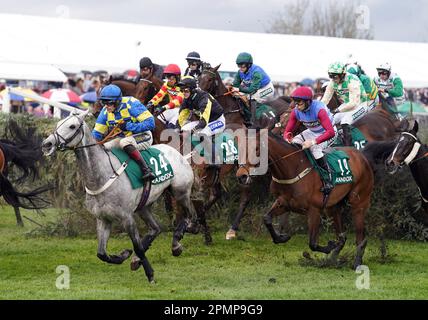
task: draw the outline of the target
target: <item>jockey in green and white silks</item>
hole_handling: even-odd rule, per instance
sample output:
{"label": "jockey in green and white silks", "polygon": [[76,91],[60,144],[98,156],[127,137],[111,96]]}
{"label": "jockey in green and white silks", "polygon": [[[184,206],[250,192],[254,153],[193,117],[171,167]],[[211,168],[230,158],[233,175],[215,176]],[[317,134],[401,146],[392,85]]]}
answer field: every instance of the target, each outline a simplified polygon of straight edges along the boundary
{"label": "jockey in green and white silks", "polygon": [[358,64],[351,64],[347,66],[347,72],[357,76],[359,78],[363,85],[366,93],[368,102],[367,103],[367,107],[368,111],[370,111],[374,109],[379,103],[378,89],[374,81],[363,72]]}
{"label": "jockey in green and white silks", "polygon": [[383,94],[391,110],[388,110],[399,117],[401,117],[397,111],[396,106],[403,104],[405,101],[405,94],[402,79],[396,74],[391,72],[391,65],[388,63],[384,63],[377,67],[378,76],[374,78],[374,82],[375,82],[379,89],[380,94]]}
{"label": "jockey in green and white silks", "polygon": [[351,146],[352,144],[351,130],[350,125],[362,117],[368,112],[367,107],[367,96],[363,85],[357,76],[346,72],[346,68],[344,64],[340,62],[337,62],[330,65],[328,69],[329,76],[331,80],[328,85],[321,101],[325,104],[328,105],[335,92],[342,103],[337,109],[333,119],[334,124],[341,124],[343,132],[345,146]]}

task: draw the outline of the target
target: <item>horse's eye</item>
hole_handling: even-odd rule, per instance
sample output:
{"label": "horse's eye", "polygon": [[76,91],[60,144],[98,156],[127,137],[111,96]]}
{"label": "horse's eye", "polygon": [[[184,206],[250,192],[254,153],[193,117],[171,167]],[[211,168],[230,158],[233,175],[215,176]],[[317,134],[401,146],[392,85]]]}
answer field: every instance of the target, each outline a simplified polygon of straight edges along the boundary
{"label": "horse's eye", "polygon": [[73,130],[77,127],[75,125],[71,125],[69,128]]}

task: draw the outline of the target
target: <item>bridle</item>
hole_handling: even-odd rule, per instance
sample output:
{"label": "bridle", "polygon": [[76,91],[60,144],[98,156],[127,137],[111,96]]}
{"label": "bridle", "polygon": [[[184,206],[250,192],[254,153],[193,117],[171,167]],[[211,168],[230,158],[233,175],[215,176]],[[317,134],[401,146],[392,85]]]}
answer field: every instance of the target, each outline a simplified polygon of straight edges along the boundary
{"label": "bridle", "polygon": [[[70,150],[76,150],[104,144],[121,133],[123,131],[119,127],[118,123],[106,136],[102,141],[98,141],[92,144],[82,146],[81,144],[84,137],[83,125],[84,121],[80,119],[76,114],[71,116],[78,118],[79,126],[70,138],[65,138],[59,134],[58,129],[67,122],[68,119],[55,129],[53,135],[55,139],[55,145],[57,149],[61,151]],[[80,139],[80,140],[76,146],[72,147],[66,146],[76,138],[79,133],[83,134]]]}
{"label": "bridle", "polygon": [[[415,141],[413,147],[411,151],[407,156],[400,164],[400,166],[404,165],[405,164],[409,165],[410,164],[420,160],[423,159],[428,156],[428,152],[423,155],[420,157],[415,159],[418,153],[421,146],[421,144],[416,136],[408,132],[402,132],[401,135],[406,135],[411,137]],[[391,155],[391,160],[393,159],[400,143],[401,142],[398,142],[396,147]]]}
{"label": "bridle", "polygon": [[[214,82],[213,82],[208,90],[208,92],[214,92],[216,87],[217,89],[219,85],[217,77],[217,73],[207,69],[203,69],[201,75],[202,75],[205,73],[209,74],[211,80],[214,80]],[[229,95],[232,95],[233,91],[227,91],[226,93],[222,94],[218,94],[213,97],[216,99],[224,96],[225,97]],[[232,113],[236,113],[241,112],[241,109],[239,108],[237,109],[224,112],[224,115]]]}
{"label": "bridle", "polygon": [[58,150],[62,151],[69,150],[73,150],[79,147],[68,147],[67,144],[74,140],[80,132],[82,135],[78,145],[82,142],[84,135],[83,130],[82,132],[83,123],[76,115],[72,115],[72,116],[77,118],[78,119],[80,124],[79,126],[72,136],[68,138],[64,138],[58,131],[58,129],[66,123],[68,119],[64,121],[61,125],[56,128],[53,134],[53,135],[55,139],[55,145]]}

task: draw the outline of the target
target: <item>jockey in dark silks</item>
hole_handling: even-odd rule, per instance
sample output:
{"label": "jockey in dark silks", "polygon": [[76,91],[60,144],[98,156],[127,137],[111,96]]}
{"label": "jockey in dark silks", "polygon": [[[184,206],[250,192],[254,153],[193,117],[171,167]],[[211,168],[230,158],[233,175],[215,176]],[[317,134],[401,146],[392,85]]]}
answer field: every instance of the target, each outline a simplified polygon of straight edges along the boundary
{"label": "jockey in dark silks", "polygon": [[154,119],[152,115],[141,102],[133,97],[123,97],[120,89],[118,86],[110,84],[103,88],[100,94],[99,101],[103,108],[98,117],[94,128],[92,134],[97,141],[101,141],[108,132],[118,125],[122,131],[118,138],[103,144],[108,149],[115,148],[121,148],[138,164],[142,171],[143,175],[143,180],[153,180],[155,176],[147,165],[140,153],[141,150],[148,149],[152,144],[153,140],[151,131],[154,130],[155,124]]}
{"label": "jockey in dark silks", "polygon": [[[178,83],[184,95],[184,101],[180,108],[178,123],[182,131],[189,131],[209,137],[215,137],[213,136],[224,131],[226,124],[222,106],[208,93],[198,88],[196,81],[193,77],[186,76]],[[200,119],[197,121],[188,121],[191,114],[195,115]],[[210,166],[217,168],[221,168],[218,164],[219,160],[214,158],[214,163]],[[212,146],[214,155],[215,153],[214,142]]]}
{"label": "jockey in dark silks", "polygon": [[140,69],[140,74],[138,78],[137,77],[137,81],[138,83],[139,79],[148,77],[151,74],[160,79],[162,79],[163,73],[163,67],[157,64],[154,64],[151,60],[151,59],[147,57],[142,57],[144,58],[141,58],[139,63]]}
{"label": "jockey in dark silks", "polygon": [[[317,100],[313,100],[313,91],[308,87],[299,87],[292,92],[291,97],[295,105],[292,111],[284,133],[284,139],[291,143],[301,144],[303,149],[309,149],[319,166],[324,169],[329,173],[329,179],[324,182],[324,187],[321,191],[327,194],[333,189],[332,180],[332,173],[325,156],[323,150],[333,143],[336,137],[336,131],[333,125],[333,116],[327,106],[322,102]],[[296,127],[299,120],[307,129],[292,139],[292,133]]]}
{"label": "jockey in dark silks", "polygon": [[198,77],[201,75],[202,71],[202,62],[200,56],[198,52],[191,52],[187,55],[186,59],[188,64],[188,66],[185,71],[183,76],[191,76],[198,80]]}

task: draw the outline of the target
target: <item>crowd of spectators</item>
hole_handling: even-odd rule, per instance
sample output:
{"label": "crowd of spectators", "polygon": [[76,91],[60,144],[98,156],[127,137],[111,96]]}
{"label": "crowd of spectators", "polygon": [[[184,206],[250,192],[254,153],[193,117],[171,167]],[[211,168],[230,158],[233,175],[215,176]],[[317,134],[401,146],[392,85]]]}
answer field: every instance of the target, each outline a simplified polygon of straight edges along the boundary
{"label": "crowd of spectators", "polygon": [[[0,93],[7,85],[12,86],[18,86],[30,88],[37,93],[40,94],[52,88],[65,88],[71,90],[80,96],[92,91],[98,92],[103,82],[110,76],[107,71],[101,70],[93,72],[83,70],[78,73],[66,73],[68,80],[64,83],[55,83],[39,81],[31,81],[27,82],[17,81],[8,81],[0,79]],[[11,100],[11,112],[27,112],[39,117],[51,117],[53,114],[53,108],[36,102],[28,101],[15,101]],[[276,96],[289,96],[294,89],[302,85],[308,85],[312,87],[315,92],[319,92],[321,85],[329,79],[316,79],[314,80],[306,79],[299,82],[284,83],[275,83],[275,92]],[[421,88],[417,89],[406,89],[406,95],[408,100],[428,106],[428,88]],[[125,79],[133,81],[138,77],[138,70],[127,70],[121,74],[113,74],[114,78],[119,76]],[[76,107],[81,107],[86,108],[90,107],[91,102],[84,101]],[[224,83],[229,84],[233,79],[228,73],[224,78]],[[2,102],[0,95],[0,108]]]}

